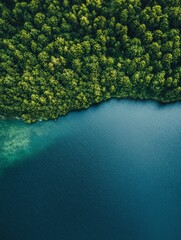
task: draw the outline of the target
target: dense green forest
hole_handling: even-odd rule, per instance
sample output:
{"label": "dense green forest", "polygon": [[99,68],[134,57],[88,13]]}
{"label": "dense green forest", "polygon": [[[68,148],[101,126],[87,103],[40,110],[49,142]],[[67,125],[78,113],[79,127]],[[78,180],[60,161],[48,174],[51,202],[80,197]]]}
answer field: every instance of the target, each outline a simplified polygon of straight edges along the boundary
{"label": "dense green forest", "polygon": [[87,108],[91,105],[113,97],[141,99],[153,99],[166,102],[181,100],[181,48],[180,44],[181,30],[181,0],[69,0],[0,0],[0,115],[7,116],[17,116],[29,123],[41,119],[55,119],[59,116],[67,114],[70,110]]}

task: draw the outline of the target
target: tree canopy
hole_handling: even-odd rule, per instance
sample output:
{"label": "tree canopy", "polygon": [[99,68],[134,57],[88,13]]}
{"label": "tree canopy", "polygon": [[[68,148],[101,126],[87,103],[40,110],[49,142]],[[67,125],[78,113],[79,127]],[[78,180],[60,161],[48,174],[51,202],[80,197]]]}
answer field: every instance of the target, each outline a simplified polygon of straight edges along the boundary
{"label": "tree canopy", "polygon": [[180,0],[84,0],[1,0],[0,7],[0,115],[21,117],[25,121],[29,123],[41,119],[55,119],[75,109],[87,108],[91,105],[113,97],[123,98],[127,97],[137,99],[154,99],[164,102],[181,100],[181,49],[180,45],[181,32],[181,5]]}

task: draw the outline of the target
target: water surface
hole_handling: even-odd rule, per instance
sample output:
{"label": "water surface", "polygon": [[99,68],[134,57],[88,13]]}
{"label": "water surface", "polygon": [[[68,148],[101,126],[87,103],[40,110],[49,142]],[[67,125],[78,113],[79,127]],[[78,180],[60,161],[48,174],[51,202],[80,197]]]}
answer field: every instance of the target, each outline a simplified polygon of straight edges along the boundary
{"label": "water surface", "polygon": [[38,122],[32,125],[27,125],[17,120],[0,120],[0,167],[1,171],[0,184],[0,239],[5,240],[118,240],[177,240],[181,238],[181,119],[181,103],[161,105],[154,102],[146,101],[113,100],[80,112],[73,112],[57,121]]}

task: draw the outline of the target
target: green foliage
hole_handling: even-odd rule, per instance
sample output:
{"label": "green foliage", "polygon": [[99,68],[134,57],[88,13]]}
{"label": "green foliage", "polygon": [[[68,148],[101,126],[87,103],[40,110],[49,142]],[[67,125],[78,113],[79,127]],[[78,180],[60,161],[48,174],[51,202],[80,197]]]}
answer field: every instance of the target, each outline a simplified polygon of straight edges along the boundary
{"label": "green foliage", "polygon": [[9,116],[18,116],[28,123],[43,119],[55,119],[75,109],[87,108],[91,105],[113,97],[123,98],[127,97],[145,99],[154,99],[166,102],[181,100],[181,48],[180,44],[181,14],[181,7],[180,0],[156,0],[152,1],[140,0],[114,0],[110,1],[96,0],[55,0],[51,1],[31,0],[27,1],[17,0],[2,0],[0,4],[0,115]]}

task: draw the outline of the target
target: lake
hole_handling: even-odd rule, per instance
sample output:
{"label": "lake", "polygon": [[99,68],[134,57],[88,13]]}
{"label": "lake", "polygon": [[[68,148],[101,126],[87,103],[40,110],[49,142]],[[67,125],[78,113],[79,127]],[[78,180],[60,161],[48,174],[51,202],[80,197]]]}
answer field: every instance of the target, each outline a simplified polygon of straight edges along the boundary
{"label": "lake", "polygon": [[69,113],[66,117],[60,118],[56,121],[49,121],[28,125],[19,120],[0,120],[0,240],[146,240],[179,240],[181,236],[181,103],[163,105],[152,101],[115,100],[115,99],[82,111]]}

